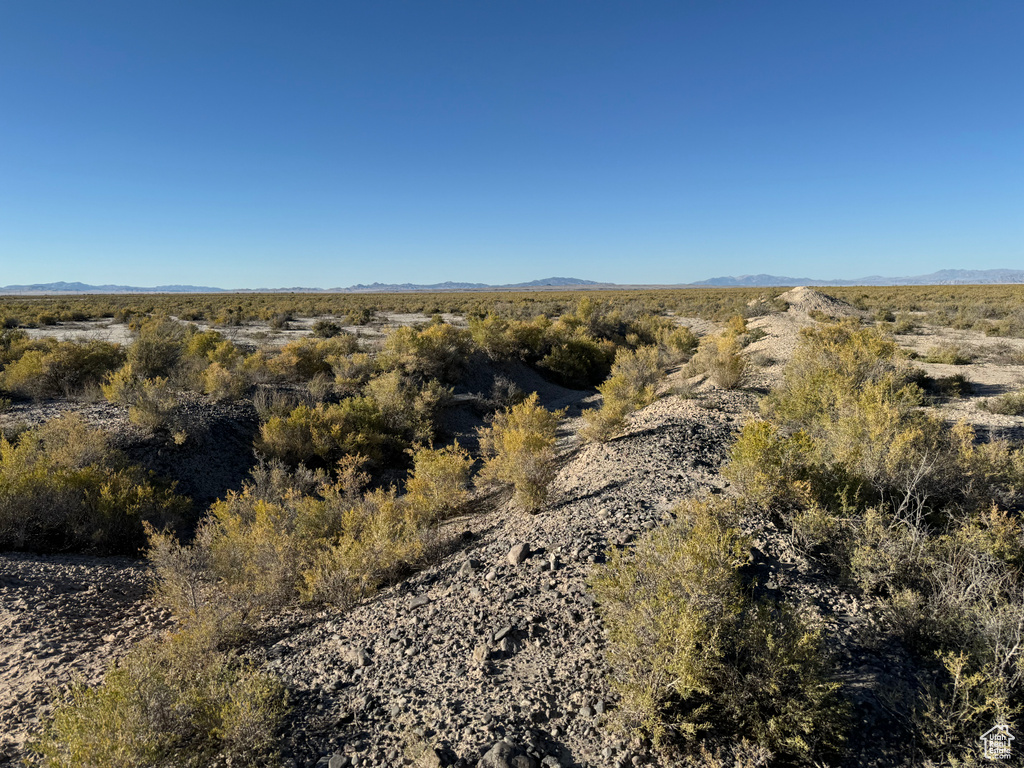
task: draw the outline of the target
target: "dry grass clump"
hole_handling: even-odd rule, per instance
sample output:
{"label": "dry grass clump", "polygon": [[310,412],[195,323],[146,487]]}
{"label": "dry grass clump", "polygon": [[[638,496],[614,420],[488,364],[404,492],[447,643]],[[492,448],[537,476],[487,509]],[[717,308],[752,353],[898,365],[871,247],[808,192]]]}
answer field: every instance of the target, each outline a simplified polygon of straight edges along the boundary
{"label": "dry grass clump", "polygon": [[607,565],[595,571],[591,580],[609,635],[613,680],[623,696],[619,714],[626,725],[662,744],[675,744],[693,751],[709,734],[725,741],[746,739],[778,760],[793,764],[811,764],[841,742],[846,712],[835,683],[828,681],[829,661],[819,632],[782,603],[754,600],[743,586],[740,569],[749,558],[749,543],[736,527],[737,510],[725,501],[689,501],[679,509],[680,521],[643,537],[632,550],[614,550]]}

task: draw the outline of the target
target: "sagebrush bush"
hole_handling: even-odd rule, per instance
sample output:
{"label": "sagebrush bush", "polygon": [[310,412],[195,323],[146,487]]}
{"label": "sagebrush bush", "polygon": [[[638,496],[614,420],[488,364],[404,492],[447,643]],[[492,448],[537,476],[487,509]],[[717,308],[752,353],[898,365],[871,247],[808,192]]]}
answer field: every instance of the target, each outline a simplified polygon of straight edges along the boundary
{"label": "sagebrush bush", "polygon": [[123,458],[109,448],[102,431],[88,426],[79,416],[65,416],[21,434],[15,444],[0,436],[0,549],[26,549],[36,551],[90,551],[133,554],[144,544],[144,521],[165,525],[176,523],[188,511],[189,502],[168,489],[156,487],[141,470],[126,463]]}
{"label": "sagebrush bush", "polygon": [[354,353],[349,355],[331,357],[331,366],[334,377],[334,390],[343,397],[359,394],[363,386],[368,382],[375,370],[375,363],[372,357],[366,353]]}
{"label": "sagebrush bush", "polygon": [[555,447],[557,430],[565,411],[550,412],[540,405],[537,393],[533,393],[520,403],[496,414],[490,426],[479,430],[481,451],[486,458],[480,473],[481,480],[506,485],[512,488],[514,502],[526,511],[536,511],[546,500],[549,486],[555,475]]}
{"label": "sagebrush bush", "polygon": [[83,342],[54,342],[44,343],[41,348],[27,349],[15,360],[8,362],[0,374],[0,389],[25,397],[43,398],[48,397],[65,397],[80,394],[87,389],[98,387],[107,375],[121,365],[125,356],[119,345],[101,341]]}
{"label": "sagebrush bush", "polygon": [[724,389],[734,389],[742,383],[747,361],[740,353],[741,345],[735,333],[727,332],[717,336],[706,336],[701,340],[696,353],[689,364],[691,374],[707,374],[715,385]]}
{"label": "sagebrush bush", "polygon": [[679,509],[680,521],[644,536],[632,550],[613,550],[607,565],[595,571],[591,581],[609,636],[613,681],[623,696],[619,711],[626,725],[659,742],[682,742],[691,745],[709,735],[724,740],[748,739],[788,762],[810,763],[841,742],[846,708],[837,695],[838,684],[828,681],[829,664],[820,633],[783,604],[752,600],[742,583],[739,570],[749,557],[749,543],[735,526],[737,513],[729,501],[689,502]]}
{"label": "sagebrush bush", "polygon": [[551,373],[558,382],[573,387],[585,387],[592,386],[607,377],[615,354],[615,345],[609,341],[596,339],[580,329],[573,331],[557,323],[551,327],[547,341],[550,345],[550,350],[539,362],[540,367]]}
{"label": "sagebrush bush", "polygon": [[761,403],[766,420],[746,424],[723,471],[750,503],[782,513],[796,545],[853,583],[870,604],[887,637],[898,640],[915,655],[926,683],[898,706],[914,727],[917,747],[925,758],[953,763],[973,759],[969,734],[999,718],[1012,718],[1024,702],[1024,659],[1018,639],[1024,623],[1024,541],[1018,516],[1001,510],[1020,508],[1024,490],[1024,454],[1002,441],[979,443],[968,424],[949,426],[921,411],[920,377],[908,368],[886,334],[842,322],[805,331],[785,375],[785,382]]}
{"label": "sagebrush bush", "polygon": [[379,357],[379,368],[387,371],[399,369],[411,375],[448,382],[454,382],[464,369],[471,351],[472,339],[470,332],[442,322],[432,324],[422,330],[406,327],[397,328],[388,334]]}
{"label": "sagebrush bush", "polygon": [[376,401],[368,397],[349,397],[336,404],[299,405],[286,416],[272,416],[261,427],[257,449],[269,458],[278,459],[292,466],[303,463],[327,466],[346,454],[359,454],[375,459],[380,459],[389,440],[388,430]]}
{"label": "sagebrush bush", "polygon": [[282,347],[276,357],[270,359],[268,367],[286,380],[295,382],[307,381],[320,374],[332,375],[332,359],[352,354],[358,351],[358,342],[355,337],[349,334],[340,334],[329,338],[321,338],[309,337],[290,342]]}
{"label": "sagebrush bush", "polygon": [[1018,391],[1019,392],[1008,393],[984,400],[978,405],[982,409],[995,414],[1014,416],[1020,416],[1024,415],[1024,392]]}
{"label": "sagebrush bush", "polygon": [[956,365],[966,365],[971,363],[975,359],[975,354],[964,346],[948,342],[937,345],[931,348],[926,352],[925,361],[931,363],[938,363]]}
{"label": "sagebrush bush", "polygon": [[30,748],[43,768],[115,768],[205,766],[221,761],[237,761],[252,765],[277,765],[277,736],[288,707],[284,685],[244,659],[232,657],[211,643],[210,632],[192,627],[179,632],[166,641],[147,640],[118,662],[95,688],[78,682],[57,702],[55,710]]}
{"label": "sagebrush bush", "polygon": [[183,547],[167,534],[151,532],[151,557],[157,577],[156,596],[180,616],[202,615],[216,606],[246,618],[302,600],[347,606],[373,593],[376,589],[423,561],[436,537],[434,523],[457,505],[464,490],[469,460],[464,451],[453,448],[417,450],[404,497],[391,488],[361,493],[368,476],[360,470],[361,460],[348,458],[337,468],[335,481],[304,469],[292,474],[279,465],[262,465],[243,489],[214,504],[191,545]]}
{"label": "sagebrush bush", "polygon": [[169,429],[175,426],[177,421],[178,399],[167,378],[161,377],[150,379],[137,374],[135,366],[132,362],[127,362],[124,366],[109,375],[101,386],[101,390],[107,401],[128,406],[129,420],[136,425],[150,430]]}
{"label": "sagebrush bush", "polygon": [[344,332],[340,325],[332,320],[326,319],[319,319],[312,324],[311,329],[313,335],[319,338],[331,338],[339,335]]}
{"label": "sagebrush bush", "polygon": [[184,353],[186,330],[185,326],[167,317],[158,317],[143,321],[137,328],[136,340],[129,347],[127,353],[127,361],[140,378],[167,378],[173,375]]}
{"label": "sagebrush bush", "polygon": [[473,462],[467,451],[461,448],[456,440],[452,445],[440,448],[422,447],[409,451],[413,460],[413,467],[406,483],[407,501],[431,516],[438,517],[453,513],[463,506],[467,498],[470,473]]}
{"label": "sagebrush bush", "polygon": [[585,425],[580,432],[585,440],[600,441],[608,440],[620,429],[627,415],[648,405],[656,399],[655,387],[664,374],[658,349],[654,347],[642,347],[636,350],[620,349],[616,356],[609,378],[597,388],[603,396],[601,407],[584,412]]}

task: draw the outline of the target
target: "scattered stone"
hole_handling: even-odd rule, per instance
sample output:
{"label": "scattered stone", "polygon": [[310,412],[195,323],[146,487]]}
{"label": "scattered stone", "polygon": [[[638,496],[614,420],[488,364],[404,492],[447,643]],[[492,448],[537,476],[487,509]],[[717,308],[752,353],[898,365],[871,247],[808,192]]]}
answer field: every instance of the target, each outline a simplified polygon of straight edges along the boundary
{"label": "scattered stone", "polygon": [[507,556],[507,559],[510,564],[515,566],[520,564],[526,560],[529,556],[529,544],[521,543],[513,546],[510,550]]}

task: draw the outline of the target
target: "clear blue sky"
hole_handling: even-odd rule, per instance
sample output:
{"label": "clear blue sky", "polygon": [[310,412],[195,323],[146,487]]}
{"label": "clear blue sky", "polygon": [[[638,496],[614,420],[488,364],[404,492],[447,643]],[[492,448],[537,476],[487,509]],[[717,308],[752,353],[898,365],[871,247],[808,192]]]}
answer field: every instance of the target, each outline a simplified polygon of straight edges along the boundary
{"label": "clear blue sky", "polygon": [[1024,7],[1020,0],[895,2],[569,1],[149,2],[6,0],[0,6],[0,284],[72,280],[139,285],[187,283],[225,287],[334,286],[371,282],[459,280],[504,283],[557,275],[626,283],[670,283],[757,272],[824,278],[916,274],[942,268],[1024,268]]}

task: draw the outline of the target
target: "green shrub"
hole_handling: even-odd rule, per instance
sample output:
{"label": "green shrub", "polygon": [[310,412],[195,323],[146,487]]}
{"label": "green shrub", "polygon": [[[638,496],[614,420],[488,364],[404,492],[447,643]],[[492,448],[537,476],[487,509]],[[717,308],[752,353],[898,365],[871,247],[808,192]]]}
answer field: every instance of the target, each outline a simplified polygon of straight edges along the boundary
{"label": "green shrub", "polygon": [[104,396],[109,402],[128,405],[129,420],[136,425],[149,430],[169,429],[176,425],[178,408],[178,398],[165,378],[146,379],[136,374],[134,363],[128,362],[120,369],[108,376],[101,388]]}
{"label": "green shrub", "polygon": [[469,331],[475,345],[492,359],[497,360],[506,360],[524,356],[529,350],[521,348],[515,336],[511,330],[512,322],[489,313],[485,318],[471,318],[469,322]]}
{"label": "green shrub", "polygon": [[253,765],[277,765],[277,738],[287,707],[285,690],[279,681],[259,671],[253,664],[218,650],[200,630],[181,631],[164,642],[148,641],[138,646],[107,673],[102,684],[94,688],[78,682],[58,701],[54,713],[30,747],[44,768],[71,768],[84,765],[99,768],[135,768],[139,766],[205,766],[221,761],[238,761]]}
{"label": "green shrub", "polygon": [[540,406],[537,394],[533,393],[522,402],[496,414],[490,427],[479,429],[481,451],[486,458],[480,476],[481,480],[511,486],[514,502],[527,511],[537,511],[546,500],[549,486],[555,475],[555,454],[556,432],[565,411],[551,412]]}
{"label": "green shrub", "polygon": [[754,601],[743,588],[739,569],[749,558],[749,544],[735,527],[736,512],[725,502],[688,502],[680,510],[681,521],[643,537],[633,550],[614,550],[607,565],[593,573],[592,584],[608,632],[613,681],[623,696],[619,712],[626,725],[661,743],[671,741],[694,742],[708,736],[731,741],[743,737],[769,750],[777,758],[797,763],[810,763],[841,741],[846,710],[836,693],[839,685],[828,681],[828,660],[819,632],[782,604]]}
{"label": "green shrub", "polygon": [[553,334],[555,340],[551,344],[550,350],[539,362],[540,367],[550,372],[558,382],[571,387],[591,387],[608,376],[615,353],[615,346],[612,342],[598,340],[578,330],[569,335],[564,333],[558,334],[557,329]]}
{"label": "green shrub", "polygon": [[350,459],[339,465],[335,482],[328,481],[325,475],[302,470],[290,475],[280,465],[261,466],[250,483],[213,505],[210,518],[200,528],[192,545],[182,546],[165,534],[151,534],[151,556],[157,576],[157,598],[181,616],[201,616],[216,606],[240,616],[253,616],[302,600],[348,607],[422,561],[434,540],[433,523],[454,499],[437,497],[439,492],[453,491],[457,502],[467,458],[458,447],[419,454],[406,496],[398,496],[393,488],[359,493],[368,478],[360,469],[360,460]]}
{"label": "green shrub", "polygon": [[312,334],[319,338],[332,338],[343,333],[341,326],[332,320],[325,319],[321,319],[314,322],[311,327]]}
{"label": "green shrub", "polygon": [[168,491],[154,486],[141,470],[126,464],[120,456],[108,448],[102,432],[86,425],[80,417],[67,415],[21,434],[16,444],[0,437],[0,549],[26,549],[38,551],[93,550],[105,553],[135,553],[144,542],[143,522],[148,521],[162,525],[175,522],[188,511],[188,501]]}
{"label": "green shrub", "polygon": [[431,380],[418,387],[414,380],[395,370],[372,378],[364,388],[365,395],[373,401],[379,411],[384,429],[393,435],[398,436],[410,443],[430,442],[434,436],[434,416],[449,398],[452,391],[442,386],[437,380]]}
{"label": "green shrub", "polygon": [[327,467],[342,456],[348,454],[359,454],[375,459],[381,458],[388,437],[380,409],[372,399],[367,397],[352,397],[335,404],[299,405],[287,416],[273,416],[262,425],[257,448],[268,457],[281,460],[290,465],[313,462]]}
{"label": "green shrub", "polygon": [[201,376],[202,391],[216,401],[240,399],[244,394],[247,388],[246,382],[243,377],[232,371],[219,362],[212,362],[204,369]]}
{"label": "green shrub", "polygon": [[359,351],[358,343],[354,336],[344,334],[330,338],[322,339],[309,337],[290,342],[282,347],[277,357],[270,359],[269,367],[280,376],[290,381],[307,381],[318,375],[332,375],[332,360]]}
{"label": "green shrub", "polygon": [[28,349],[15,360],[9,363],[0,374],[0,388],[22,396],[39,398],[69,396],[81,393],[91,387],[98,387],[106,375],[120,366],[124,359],[124,354],[118,345],[100,341],[84,342],[52,342],[39,349]]}
{"label": "green shrub", "polygon": [[334,376],[334,389],[340,396],[349,396],[358,394],[370,378],[375,370],[375,362],[369,354],[363,353],[355,353],[350,355],[332,357],[330,362]]}
{"label": "green shrub", "polygon": [[627,415],[653,402],[656,398],[655,387],[663,375],[658,349],[654,347],[643,347],[636,350],[621,348],[617,354],[608,379],[598,388],[604,398],[600,409],[593,409],[584,413],[585,424],[580,434],[587,440],[604,441],[613,436],[621,427]]}
{"label": "green shrub", "polygon": [[166,378],[173,375],[184,352],[186,330],[183,325],[169,318],[156,318],[143,322],[138,328],[137,337],[128,349],[127,361],[140,378]]}
{"label": "green shrub", "polygon": [[422,330],[402,326],[388,334],[378,360],[379,367],[386,371],[398,369],[410,375],[428,379],[436,379],[447,382],[455,381],[464,369],[471,351],[472,339],[470,332],[445,323],[434,323]]}

